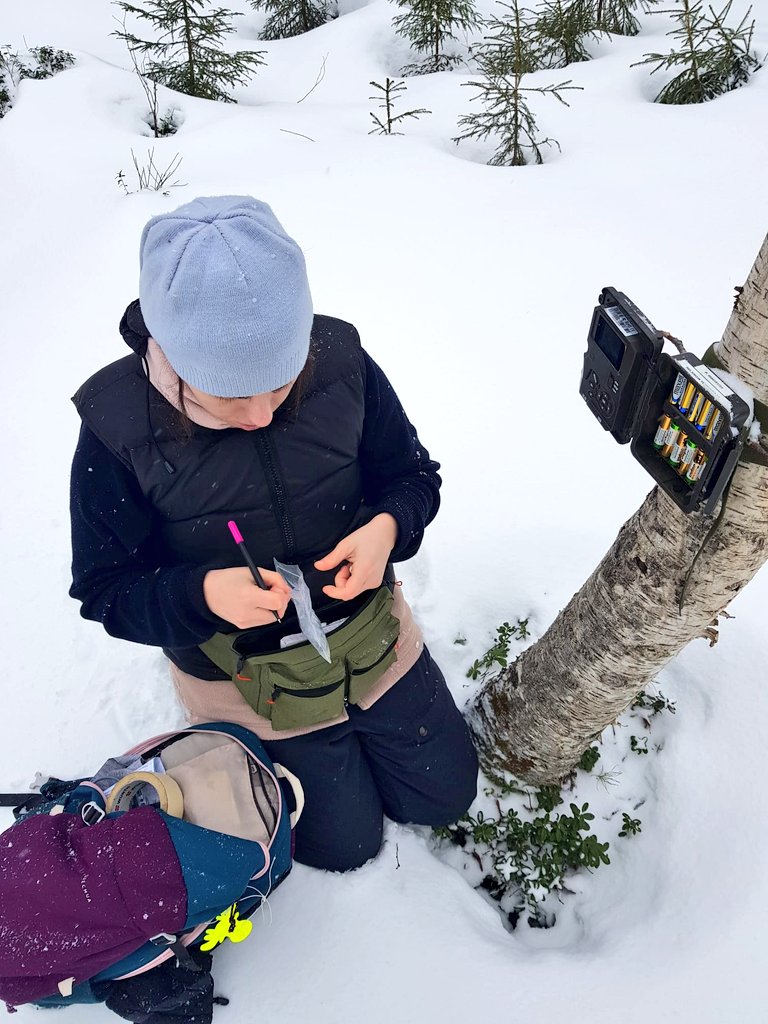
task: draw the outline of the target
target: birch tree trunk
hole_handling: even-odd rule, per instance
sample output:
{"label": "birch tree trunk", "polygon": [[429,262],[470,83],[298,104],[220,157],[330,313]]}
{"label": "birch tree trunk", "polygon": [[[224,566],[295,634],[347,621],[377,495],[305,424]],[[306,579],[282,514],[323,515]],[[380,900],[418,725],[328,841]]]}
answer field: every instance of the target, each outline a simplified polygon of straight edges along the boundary
{"label": "birch tree trunk", "polygon": [[[504,769],[533,784],[559,780],[577,764],[584,750],[690,640],[703,636],[715,641],[718,617],[768,558],[768,466],[739,462],[721,522],[696,562],[681,612],[678,607],[685,576],[713,521],[697,512],[687,516],[657,487],[621,529],[614,543],[595,571],[538,642],[524,652],[509,668],[482,688],[469,713],[484,768],[494,773]],[[768,404],[768,236],[760,251],[716,351],[722,364],[751,387],[757,401]],[[768,453],[768,422],[764,422],[758,443],[761,453]]]}

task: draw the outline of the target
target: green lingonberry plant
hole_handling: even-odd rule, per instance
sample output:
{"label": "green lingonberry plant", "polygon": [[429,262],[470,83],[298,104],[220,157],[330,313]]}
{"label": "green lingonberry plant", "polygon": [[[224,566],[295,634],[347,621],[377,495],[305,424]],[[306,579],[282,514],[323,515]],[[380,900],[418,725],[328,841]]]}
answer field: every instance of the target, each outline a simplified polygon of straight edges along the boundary
{"label": "green lingonberry plant", "polygon": [[623,821],[622,830],[618,833],[619,837],[627,837],[631,835],[637,835],[642,831],[640,819],[631,818],[625,811],[622,816]]}
{"label": "green lingonberry plant", "polygon": [[[632,752],[647,756],[662,749],[659,743],[650,748],[648,734],[635,735],[622,728],[608,732],[584,751],[579,766],[582,773],[575,771],[561,783],[533,788],[506,772],[503,778],[491,778],[478,800],[487,800],[497,811],[471,808],[458,822],[433,830],[437,841],[461,849],[473,874],[480,868],[481,877],[474,884],[498,904],[510,927],[515,929],[523,919],[532,927],[550,927],[556,923],[556,907],[568,890],[568,878],[577,872],[592,871],[610,863],[609,843],[594,831],[595,818],[588,802],[574,792],[593,781],[608,794],[618,786],[623,773],[615,767],[595,772],[598,761],[605,758],[605,745],[611,741]],[[489,650],[472,664],[466,675],[478,681],[508,665],[512,642],[528,637],[527,618],[513,626],[506,621],[497,630]],[[663,712],[675,713],[675,705],[660,692],[641,691],[620,724],[651,731],[653,720]],[[623,839],[642,833],[642,821],[621,809],[621,826],[615,837]],[[612,812],[603,796],[602,822],[612,821],[621,807]]]}
{"label": "green lingonberry plant", "polygon": [[596,746],[591,746],[584,751],[578,765],[580,769],[586,772],[591,772],[601,757],[599,750]]}
{"label": "green lingonberry plant", "polygon": [[[491,874],[497,894],[512,894],[515,910],[525,907],[535,920],[541,909],[541,902],[548,893],[562,888],[567,875],[581,869],[595,869],[610,862],[607,843],[601,843],[590,830],[594,817],[585,801],[581,806],[571,802],[567,812],[556,814],[547,799],[529,814],[510,807],[497,818],[489,818],[478,812],[476,816],[467,815],[458,823],[435,831],[437,835],[459,845],[465,845],[470,841],[475,848],[484,848],[483,864],[491,864]],[[491,888],[486,881],[484,888]]]}
{"label": "green lingonberry plant", "polygon": [[523,639],[528,637],[528,619],[519,620],[514,627],[508,622],[504,622],[497,630],[495,642],[482,658],[475,661],[466,672],[467,677],[476,680],[484,681],[492,670],[506,668],[508,664],[510,645],[515,638]]}
{"label": "green lingonberry plant", "polygon": [[59,50],[47,45],[29,48],[24,58],[17,52],[13,52],[9,45],[0,45],[0,119],[4,116],[12,105],[20,82],[25,79],[44,80],[73,66],[75,61],[73,55],[67,51]]}
{"label": "green lingonberry plant", "polygon": [[674,714],[676,713],[676,705],[667,699],[661,691],[656,694],[651,694],[641,691],[637,696],[631,706],[632,708],[645,709],[649,711],[651,718],[664,711]]}

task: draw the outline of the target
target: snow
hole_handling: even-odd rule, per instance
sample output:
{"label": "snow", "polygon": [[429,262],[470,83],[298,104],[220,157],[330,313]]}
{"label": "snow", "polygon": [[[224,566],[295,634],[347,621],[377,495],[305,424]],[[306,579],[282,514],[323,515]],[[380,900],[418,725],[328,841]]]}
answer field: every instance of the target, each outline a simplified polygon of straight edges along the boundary
{"label": "snow", "polygon": [[[412,79],[398,110],[424,106],[433,112],[405,125],[405,137],[369,136],[372,82],[396,73],[410,55],[389,24],[395,9],[382,0],[344,2],[339,20],[294,40],[254,44],[262,19],[241,0],[236,45],[266,50],[268,65],[237,93],[238,105],[213,104],[161,91],[162,105],[179,109],[184,126],[176,136],[152,141],[143,128],[144,100],[106,2],[5,1],[0,43],[59,46],[75,53],[77,66],[49,81],[23,81],[15,108],[0,123],[2,344],[4,348],[2,549],[5,688],[0,787],[25,790],[37,771],[72,777],[180,721],[160,652],[120,642],[80,618],[68,590],[68,467],[79,425],[68,398],[91,372],[125,352],[116,323],[137,291],[139,234],[146,219],[201,194],[252,194],[267,201],[306,254],[316,309],[355,322],[369,351],[383,366],[444,474],[443,507],[418,557],[399,570],[417,616],[459,702],[471,694],[465,668],[485,651],[499,622],[527,617],[537,637],[586,578],[649,488],[649,477],[592,419],[577,391],[591,311],[604,284],[621,288],[651,319],[700,354],[719,337],[768,226],[767,70],[741,89],[704,106],[677,108],[650,103],[664,79],[629,64],[667,46],[665,15],[644,16],[642,36],[594,43],[594,61],[533,77],[540,84],[572,79],[569,109],[545,98],[535,105],[542,133],[560,140],[541,168],[489,168],[494,142],[454,145],[457,118],[470,110],[469,70]],[[577,878],[555,929],[509,931],[456,865],[436,856],[424,829],[390,826],[379,859],[349,876],[328,876],[300,866],[269,902],[248,941],[217,957],[217,989],[232,1001],[215,1020],[334,1024],[364,1015],[368,1023],[507,1019],[547,1024],[553,1020],[757,1024],[766,1020],[764,974],[768,953],[764,755],[768,738],[766,570],[733,603],[715,649],[695,641],[658,679],[678,713],[664,724],[664,749],[621,766],[642,798],[642,834],[611,844],[612,865]],[[124,196],[114,179],[120,169],[134,189],[131,149],[142,162],[151,146],[163,168],[180,153],[179,188]],[[768,50],[768,1],[753,3],[758,51]],[[67,1021],[106,1021],[106,1009],[69,1009]]]}

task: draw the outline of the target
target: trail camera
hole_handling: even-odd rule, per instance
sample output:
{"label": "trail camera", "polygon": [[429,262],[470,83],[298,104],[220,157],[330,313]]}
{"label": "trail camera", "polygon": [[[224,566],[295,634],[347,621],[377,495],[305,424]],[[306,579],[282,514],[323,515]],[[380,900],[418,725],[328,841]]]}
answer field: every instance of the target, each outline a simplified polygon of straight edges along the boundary
{"label": "trail camera", "polygon": [[698,509],[710,514],[736,466],[750,426],[750,409],[719,373],[688,352],[673,357],[662,352],[664,338],[651,322],[624,294],[607,286],[601,293],[590,326],[580,391],[597,420],[621,445],[630,442],[630,451],[659,485],[685,513]]}

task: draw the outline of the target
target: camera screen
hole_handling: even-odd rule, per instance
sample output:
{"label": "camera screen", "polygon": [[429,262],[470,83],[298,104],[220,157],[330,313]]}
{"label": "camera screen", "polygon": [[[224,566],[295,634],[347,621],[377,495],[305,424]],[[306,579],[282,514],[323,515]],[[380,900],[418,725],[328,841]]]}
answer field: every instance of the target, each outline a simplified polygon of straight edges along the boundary
{"label": "camera screen", "polygon": [[609,324],[603,316],[599,316],[595,334],[595,342],[614,367],[618,370],[622,361],[625,347],[624,344],[615,331]]}

